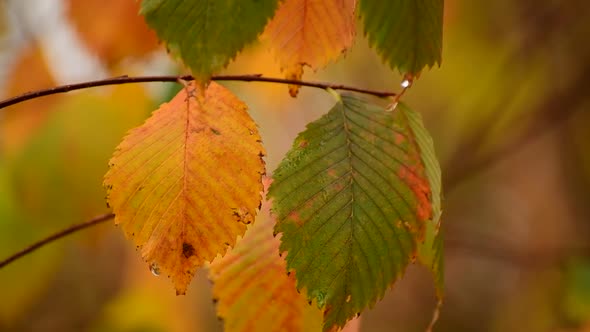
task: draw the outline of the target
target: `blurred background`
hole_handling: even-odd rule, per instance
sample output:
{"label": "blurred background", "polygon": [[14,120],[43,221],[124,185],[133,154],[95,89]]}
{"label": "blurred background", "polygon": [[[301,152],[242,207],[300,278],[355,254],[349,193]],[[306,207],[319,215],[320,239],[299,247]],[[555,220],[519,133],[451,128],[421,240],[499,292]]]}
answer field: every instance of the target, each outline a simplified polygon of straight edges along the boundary
{"label": "blurred background", "polygon": [[[443,66],[425,71],[403,98],[407,104],[424,115],[427,128],[431,131],[442,166],[445,186],[443,225],[446,238],[446,297],[436,331],[590,331],[590,4],[585,0],[503,0],[489,1],[445,0]],[[127,130],[142,123],[153,110],[179,90],[175,84],[153,83],[103,87],[36,99],[0,110],[0,260],[55,231],[106,212],[102,180],[110,155]],[[186,296],[177,297],[168,279],[154,277],[119,229],[108,222],[64,238],[0,270],[0,331],[111,331],[130,332],[221,331],[222,325],[216,317],[206,270],[199,271]],[[184,73],[169,57],[138,15],[139,2],[130,0],[1,0],[0,5],[0,98],[4,99],[35,89],[120,75],[171,74]],[[267,161],[269,173],[276,167],[298,132],[333,106],[332,96],[318,89],[302,88],[297,99],[289,97],[286,86],[261,83],[223,83],[249,105],[251,114],[258,123],[268,152]],[[425,331],[435,303],[433,284],[427,270],[413,265],[381,302],[361,316],[361,331]],[[354,47],[343,59],[315,73],[308,71],[303,79],[328,81],[381,90],[400,91],[401,76],[382,65],[359,29]],[[262,73],[268,76],[281,76],[277,64],[263,41],[247,48],[224,72],[233,74]]]}

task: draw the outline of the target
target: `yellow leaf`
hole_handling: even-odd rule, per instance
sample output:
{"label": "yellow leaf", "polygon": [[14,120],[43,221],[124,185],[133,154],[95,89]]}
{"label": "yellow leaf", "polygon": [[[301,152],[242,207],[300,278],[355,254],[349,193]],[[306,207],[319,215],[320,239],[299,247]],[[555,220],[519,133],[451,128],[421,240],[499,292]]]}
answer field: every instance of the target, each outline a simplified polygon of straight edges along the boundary
{"label": "yellow leaf", "polygon": [[105,177],[104,184],[108,191],[107,200],[116,215],[115,223],[121,226],[127,237],[132,239],[152,269],[170,277],[175,285],[178,294],[184,294],[197,268],[235,244],[237,236],[244,233],[247,225],[253,221],[261,199],[260,194],[262,190],[261,176],[265,171],[263,159],[264,151],[256,125],[247,113],[247,106],[226,89],[212,82],[205,91],[197,91],[193,84],[189,84],[168,103],[163,105],[141,126],[130,131],[116,150],[109,164],[110,168]]}
{"label": "yellow leaf", "polygon": [[[288,79],[301,79],[304,64],[315,70],[326,65],[330,61],[335,59],[352,45],[355,29],[355,0],[287,0],[282,3],[273,19],[266,28],[264,35],[269,41],[276,54],[282,70]],[[290,95],[296,97],[299,85],[289,86]]]}
{"label": "yellow leaf", "polygon": [[294,332],[301,331],[320,331],[322,324],[322,312],[316,306],[308,303],[305,296],[297,292],[294,275],[287,276],[285,260],[279,256],[279,237],[273,237],[274,220],[269,215],[269,203],[264,203],[260,215],[256,223],[246,233],[245,237],[237,244],[235,248],[224,257],[213,262],[210,267],[210,277],[214,282],[213,294],[217,301],[217,311],[219,316],[224,319],[225,332],[263,331],[267,332],[282,331]]}

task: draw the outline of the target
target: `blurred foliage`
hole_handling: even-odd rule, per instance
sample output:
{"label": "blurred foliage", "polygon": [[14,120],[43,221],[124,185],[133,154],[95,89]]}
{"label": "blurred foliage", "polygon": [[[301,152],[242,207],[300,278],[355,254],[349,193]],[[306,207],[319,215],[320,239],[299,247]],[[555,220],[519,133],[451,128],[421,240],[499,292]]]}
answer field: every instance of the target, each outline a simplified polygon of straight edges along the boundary
{"label": "blurred foliage", "polygon": [[568,264],[565,276],[565,288],[563,301],[564,313],[569,322],[576,325],[580,325],[589,321],[590,319],[590,260],[586,259],[574,259]]}
{"label": "blurred foliage", "polygon": [[102,59],[108,64],[115,65],[125,58],[142,56],[158,48],[158,40],[155,33],[143,23],[143,18],[137,14],[140,6],[138,1],[102,0],[64,0],[68,9],[68,18],[79,34],[83,42],[91,51]]}
{"label": "blurred foliage", "polygon": [[[501,0],[490,2],[446,0],[442,67],[423,73],[403,98],[408,105],[424,114],[426,127],[431,131],[447,183],[443,214],[446,242],[446,299],[436,331],[589,331],[588,267],[590,228],[590,112],[590,44],[586,43],[590,32],[590,5],[585,0]],[[140,123],[158,104],[142,85],[114,87],[37,99],[0,110],[0,259],[57,230],[105,211],[101,182],[109,157],[125,131]],[[165,280],[154,277],[113,227],[107,224],[54,243],[0,270],[0,331],[219,331],[221,327],[215,318],[209,283],[201,272],[186,297],[175,297]],[[82,47],[118,75],[142,73],[140,68],[169,67],[148,61],[156,48],[143,23],[125,6],[138,6],[135,1],[89,1],[70,1],[70,16],[58,18],[72,22]],[[268,151],[267,165],[273,171],[299,131],[332,106],[331,98],[323,92],[303,87],[294,101],[281,85],[229,82],[225,84],[250,106]],[[435,300],[428,272],[411,267],[407,275],[370,311],[362,315],[361,331],[424,331]],[[384,65],[359,32],[355,44],[345,58],[319,72],[306,74],[306,79],[328,81],[371,88],[398,90],[401,77]],[[44,63],[48,53],[25,32],[14,38],[25,39],[26,47],[0,50],[19,54],[16,63],[6,64],[12,69],[0,93],[5,97],[55,85],[51,69]],[[233,73],[263,73],[269,76],[280,76],[279,66],[263,43],[247,47],[225,71]],[[8,33],[22,28],[19,13],[8,12]],[[466,173],[467,166],[492,154],[491,158],[477,171]],[[167,85],[158,85],[156,89],[178,89]],[[36,24],[52,21],[41,17]],[[43,15],[54,15],[49,7]]]}

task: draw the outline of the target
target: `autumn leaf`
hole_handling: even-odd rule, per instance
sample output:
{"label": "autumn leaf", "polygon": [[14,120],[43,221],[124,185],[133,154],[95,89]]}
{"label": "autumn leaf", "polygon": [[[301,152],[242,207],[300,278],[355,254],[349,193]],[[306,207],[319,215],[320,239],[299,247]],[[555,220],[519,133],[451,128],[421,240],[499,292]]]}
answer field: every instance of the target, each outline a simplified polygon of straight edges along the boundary
{"label": "autumn leaf", "polygon": [[254,41],[263,30],[265,26],[276,10],[278,0],[259,0],[255,1],[233,0],[143,0],[140,13],[144,16],[146,21],[157,33],[160,39],[165,41],[169,50],[180,57],[200,83],[207,81],[213,73],[223,69],[234,56],[246,45]]}
{"label": "autumn leaf", "polygon": [[[354,38],[355,26],[355,10],[356,0],[327,0],[323,1],[311,0],[286,0],[280,6],[275,16],[266,28],[263,36],[267,39],[276,54],[282,70],[288,79],[300,80],[303,73],[303,67],[307,65],[315,70],[326,65],[330,61],[334,60],[351,46]],[[299,88],[297,85],[289,85],[290,96],[296,97]]]}
{"label": "autumn leaf", "polygon": [[416,142],[421,152],[420,156],[425,169],[425,173],[431,190],[432,218],[427,222],[424,240],[418,244],[418,261],[430,269],[434,279],[438,300],[442,300],[444,289],[444,268],[443,245],[443,235],[440,231],[440,226],[442,210],[441,204],[442,190],[441,172],[439,163],[434,150],[434,144],[432,139],[424,127],[420,114],[411,110],[405,104],[401,103],[397,106],[406,114],[408,120],[408,124],[414,134]]}
{"label": "autumn leaf", "polygon": [[296,291],[294,274],[288,276],[284,259],[279,256],[279,237],[273,237],[274,220],[268,215],[269,203],[265,202],[260,210],[266,212],[260,214],[256,222],[246,233],[243,239],[225,257],[216,259],[210,266],[210,279],[214,281],[213,294],[217,302],[217,313],[224,321],[225,332],[263,331],[267,332],[280,331],[297,332],[316,331],[321,328],[322,320],[322,313],[317,307],[309,304],[305,296]]}
{"label": "autumn leaf", "polygon": [[421,155],[431,151],[421,151],[418,137],[411,124],[414,115],[407,107],[399,106],[389,113],[384,107],[344,94],[332,109],[320,119],[308,125],[306,130],[298,135],[292,148],[273,175],[274,181],[269,190],[268,196],[274,199],[273,210],[277,217],[275,231],[282,234],[281,252],[287,252],[287,268],[296,272],[297,288],[306,290],[310,300],[315,300],[324,311],[324,330],[343,326],[346,322],[364,309],[376,303],[416,256],[418,243],[424,240],[427,223],[432,219],[434,206],[432,190],[423,159],[434,157]]}
{"label": "autumn leaf", "polygon": [[425,66],[432,67],[435,63],[440,65],[442,49],[442,28],[444,0],[391,0],[387,1],[373,0],[359,0],[359,10],[364,23],[364,30],[371,46],[375,48],[381,57],[392,69],[397,68],[400,72],[409,76],[417,76]]}
{"label": "autumn leaf", "polygon": [[107,200],[116,215],[115,221],[141,251],[142,256],[154,270],[169,276],[175,285],[178,294],[184,294],[197,268],[235,244],[237,236],[244,233],[247,225],[253,221],[260,202],[261,176],[265,171],[263,159],[264,152],[256,125],[246,111],[247,106],[226,89],[215,83],[211,83],[205,92],[197,91],[193,84],[189,84],[168,103],[163,105],[141,126],[130,131],[117,148],[109,164],[110,168],[105,177],[104,184],[108,191]]}

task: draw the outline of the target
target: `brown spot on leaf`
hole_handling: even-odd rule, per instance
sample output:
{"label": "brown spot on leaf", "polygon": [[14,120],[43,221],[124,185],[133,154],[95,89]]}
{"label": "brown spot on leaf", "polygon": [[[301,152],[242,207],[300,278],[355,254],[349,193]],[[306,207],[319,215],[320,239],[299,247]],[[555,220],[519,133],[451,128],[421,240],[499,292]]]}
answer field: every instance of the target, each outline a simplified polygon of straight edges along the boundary
{"label": "brown spot on leaf", "polygon": [[298,225],[301,225],[302,223],[302,221],[298,212],[297,211],[293,211],[289,213],[288,218],[290,220],[294,222]]}
{"label": "brown spot on leaf", "polygon": [[184,257],[188,259],[189,258],[195,255],[195,251],[194,247],[190,244],[185,242],[186,243],[183,243],[182,253]]}
{"label": "brown spot on leaf", "polygon": [[430,200],[431,193],[429,184],[425,176],[420,177],[415,174],[423,174],[423,167],[415,167],[411,169],[405,166],[401,166],[398,172],[398,175],[409,187],[413,192],[418,203],[416,209],[416,215],[421,222],[430,219],[432,216],[432,206]]}
{"label": "brown spot on leaf", "polygon": [[245,207],[241,207],[239,208],[233,208],[232,211],[233,216],[236,217],[236,221],[246,224],[249,224],[253,222],[253,217]]}
{"label": "brown spot on leaf", "polygon": [[332,178],[337,178],[338,176],[336,170],[332,169],[334,168],[329,168],[327,172],[328,176],[330,176]]}
{"label": "brown spot on leaf", "polygon": [[310,143],[306,140],[302,140],[299,144],[300,149],[301,148],[304,148],[308,146],[309,144]]}
{"label": "brown spot on leaf", "polygon": [[395,132],[394,135],[394,141],[396,145],[400,145],[406,140],[404,136],[402,134]]}

